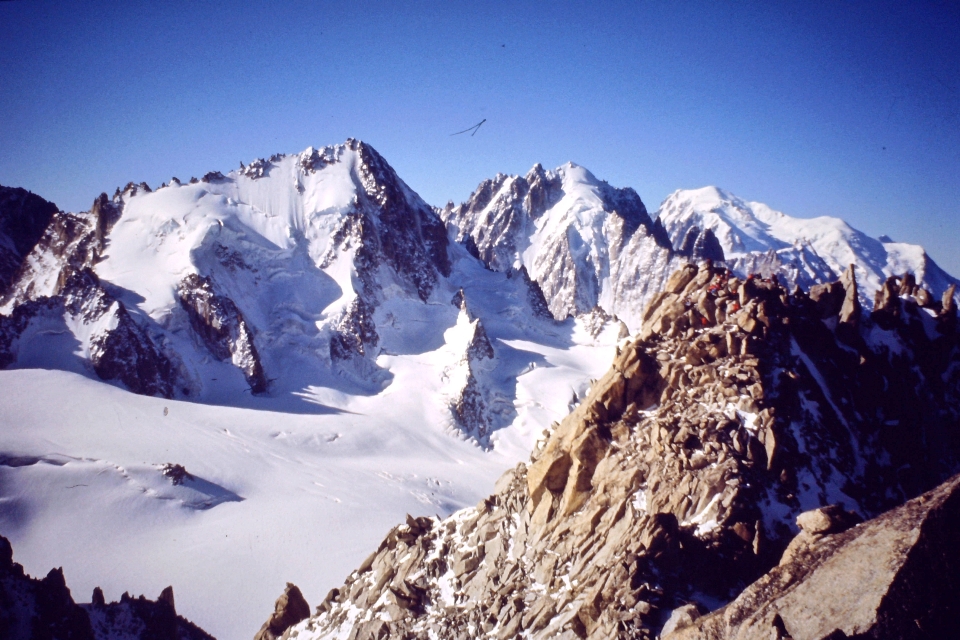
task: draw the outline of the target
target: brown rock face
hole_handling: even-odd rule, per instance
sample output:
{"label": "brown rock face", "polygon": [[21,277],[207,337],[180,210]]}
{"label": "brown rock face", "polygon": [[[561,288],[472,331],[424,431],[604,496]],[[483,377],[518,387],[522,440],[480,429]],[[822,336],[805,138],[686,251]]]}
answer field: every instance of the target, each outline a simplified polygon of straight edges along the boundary
{"label": "brown rock face", "polygon": [[[698,614],[732,598],[783,560],[784,566],[797,567],[813,550],[850,534],[861,517],[876,515],[929,488],[960,468],[960,340],[953,329],[928,330],[921,323],[940,322],[907,298],[892,300],[902,312],[887,322],[882,345],[872,342],[876,327],[847,302],[853,279],[825,286],[815,296],[788,293],[774,280],[755,277],[742,282],[708,263],[676,272],[649,308],[639,336],[621,344],[611,370],[593,384],[587,397],[537,445],[530,462],[503,475],[489,498],[446,519],[413,518],[391,531],[378,550],[328,596],[315,615],[285,632],[288,638],[348,637],[356,640],[415,637],[460,638],[654,638],[669,618],[676,634],[699,623]],[[784,617],[774,620],[774,631],[792,623]]]}
{"label": "brown rock face", "polygon": [[286,588],[275,604],[275,610],[268,620],[254,637],[254,640],[277,640],[287,629],[310,616],[310,608],[298,587],[291,583],[287,583]]}
{"label": "brown rock face", "polygon": [[955,539],[960,527],[960,475],[935,489],[883,515],[841,533],[827,535],[805,546],[792,560],[777,567],[744,590],[732,603],[665,636],[664,640],[724,639],[739,640],[789,638],[796,640],[820,640],[844,638],[947,638],[956,635],[956,615],[960,608],[960,552]]}

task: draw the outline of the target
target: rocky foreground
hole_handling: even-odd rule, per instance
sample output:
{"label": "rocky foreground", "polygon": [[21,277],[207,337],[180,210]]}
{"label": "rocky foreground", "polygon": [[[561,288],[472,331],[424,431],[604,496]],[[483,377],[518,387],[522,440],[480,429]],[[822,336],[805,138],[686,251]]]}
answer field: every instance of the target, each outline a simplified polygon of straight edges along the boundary
{"label": "rocky foreground", "polygon": [[489,498],[446,519],[411,518],[390,532],[378,549],[307,617],[302,597],[289,588],[257,638],[312,638],[767,638],[938,637],[957,611],[957,546],[949,542],[960,518],[957,478],[912,501],[960,470],[960,342],[952,287],[938,299],[908,276],[886,280],[870,313],[863,312],[852,268],[840,281],[790,293],[774,279],[739,279],[709,263],[678,270],[646,309],[640,334],[622,344],[612,367],[569,416],[546,433],[530,460],[503,475]]}
{"label": "rocky foreground", "polygon": [[26,574],[20,564],[13,562],[13,550],[8,540],[0,535],[0,638],[10,640],[214,640],[211,636],[176,613],[172,587],[167,587],[155,602],[141,596],[135,598],[124,593],[120,601],[107,603],[99,587],[94,590],[91,604],[78,604],[74,601],[61,569],[52,569],[44,579],[35,579]]}

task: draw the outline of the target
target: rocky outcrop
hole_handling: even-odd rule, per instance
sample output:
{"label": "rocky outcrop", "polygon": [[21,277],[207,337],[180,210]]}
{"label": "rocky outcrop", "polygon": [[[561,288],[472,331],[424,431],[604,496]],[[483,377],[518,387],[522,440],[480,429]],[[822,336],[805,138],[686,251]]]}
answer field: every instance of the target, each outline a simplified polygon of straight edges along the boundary
{"label": "rocky outcrop", "polygon": [[483,447],[490,447],[490,434],[499,427],[498,406],[504,401],[494,394],[487,379],[494,366],[495,351],[480,319],[471,317],[467,307],[467,301],[460,292],[460,312],[457,325],[446,335],[452,339],[450,346],[458,355],[458,359],[444,370],[443,376],[447,383],[448,404],[455,427],[464,435],[472,438]]}
{"label": "rocky outcrop", "polygon": [[39,241],[53,216],[59,211],[56,205],[22,188],[13,188],[0,186],[0,300],[4,296],[21,267],[24,259]]}
{"label": "rocky outcrop", "polygon": [[214,640],[213,637],[197,626],[176,613],[172,587],[166,587],[155,601],[149,600],[142,595],[135,598],[124,592],[118,602],[106,603],[99,587],[94,590],[91,604],[79,605],[87,612],[96,640],[134,639],[151,640]]}
{"label": "rocky outcrop", "polygon": [[90,211],[78,214],[61,212],[54,212],[39,238],[24,258],[6,293],[0,293],[0,303],[9,311],[19,304],[45,296],[57,296],[70,273],[87,269],[93,269],[105,250],[108,232],[122,214],[122,203],[110,201],[104,193],[96,198]]}
{"label": "rocky outcrop", "polygon": [[176,387],[176,376],[174,366],[143,328],[135,322],[122,302],[113,298],[102,286],[96,275],[89,268],[78,271],[68,268],[61,272],[63,280],[60,290],[66,313],[92,328],[89,343],[89,359],[96,374],[103,380],[118,380],[135,393],[173,397]]}
{"label": "rocky outcrop", "polygon": [[0,535],[0,636],[7,640],[213,640],[211,636],[184,618],[176,614],[172,586],[164,589],[157,601],[151,601],[141,596],[135,599],[124,593],[119,602],[106,603],[99,587],[95,589],[91,604],[76,604],[66,585],[62,569],[52,569],[44,579],[35,579],[25,573],[22,566],[14,562],[12,548],[8,540]]}
{"label": "rocky outcrop", "polygon": [[60,273],[60,279],[56,286],[57,295],[52,297],[45,296],[17,305],[9,316],[0,315],[0,367],[8,366],[17,360],[20,340],[33,324],[54,323],[63,331],[69,326],[81,326],[86,334],[85,354],[94,372],[103,380],[117,380],[135,393],[172,397],[178,388],[175,367],[146,331],[135,321],[122,302],[114,298],[103,286],[93,271],[87,268],[77,270],[68,265]]}
{"label": "rocky outcrop", "polygon": [[343,311],[330,342],[330,355],[332,360],[348,360],[355,357],[363,357],[378,344],[379,338],[373,316],[374,307],[363,298],[358,295]]}
{"label": "rocky outcrop", "polygon": [[275,640],[281,637],[284,632],[292,626],[309,617],[310,613],[310,608],[297,586],[291,583],[287,583],[285,590],[276,602],[274,612],[260,630],[254,637],[254,640]]}
{"label": "rocky outcrop", "polygon": [[22,566],[14,562],[12,547],[7,539],[0,535],[0,636],[10,640],[32,640],[36,638],[49,638],[53,640],[94,640],[95,636],[88,617],[82,608],[74,602],[68,589],[61,569],[52,569],[44,579],[34,579],[25,573]]}
{"label": "rocky outcrop", "polygon": [[242,371],[253,393],[265,393],[269,386],[255,345],[253,332],[234,302],[227,296],[217,293],[211,279],[197,274],[189,274],[178,284],[177,293],[180,304],[189,316],[191,326],[208,350],[217,358],[224,361],[229,360]]}
{"label": "rocky outcrop", "polygon": [[[789,292],[774,279],[740,278],[708,263],[676,271],[650,305],[639,336],[620,345],[614,365],[570,415],[548,432],[529,462],[503,475],[489,498],[446,519],[412,518],[392,531],[377,550],[322,603],[314,616],[287,631],[286,638],[379,637],[498,638],[653,638],[669,618],[674,631],[690,625],[714,603],[728,601],[786,557],[788,564],[862,517],[874,516],[933,486],[960,468],[960,395],[958,334],[938,332],[930,315],[906,304],[896,323],[884,329],[867,317],[839,319],[855,281],[838,282],[813,295]],[[798,521],[804,532],[792,546]]]}
{"label": "rocky outcrop", "polygon": [[269,174],[269,171],[272,166],[272,163],[262,158],[257,158],[245,167],[241,161],[239,174],[254,180],[260,179]]}
{"label": "rocky outcrop", "polygon": [[791,545],[780,564],[746,589],[732,603],[665,636],[663,640],[696,640],[792,638],[796,640],[835,640],[841,638],[947,638],[956,633],[956,613],[960,608],[960,553],[954,539],[960,527],[960,475],[929,492],[870,521],[848,529],[817,512],[804,513],[798,518],[800,546]]}

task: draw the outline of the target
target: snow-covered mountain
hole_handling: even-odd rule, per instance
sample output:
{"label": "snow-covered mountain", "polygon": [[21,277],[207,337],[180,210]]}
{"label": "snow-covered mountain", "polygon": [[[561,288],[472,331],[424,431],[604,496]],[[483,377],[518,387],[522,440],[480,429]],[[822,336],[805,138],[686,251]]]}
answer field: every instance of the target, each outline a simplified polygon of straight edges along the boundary
{"label": "snow-covered mountain", "polygon": [[[600,305],[609,313],[625,312],[631,316],[657,288],[670,260],[669,241],[664,231],[649,215],[639,196],[630,188],[619,189],[599,180],[583,167],[568,163],[552,171],[546,171],[538,163],[524,177],[499,174],[493,179],[482,182],[466,202],[458,206],[447,205],[440,214],[456,235],[488,268],[498,271],[523,270],[540,286],[551,314],[558,319],[585,313]],[[628,283],[632,295],[625,293],[624,283]]]}
{"label": "snow-covered mountain", "polygon": [[853,263],[863,304],[869,308],[873,306],[872,294],[879,289],[886,278],[911,273],[918,283],[937,296],[958,281],[942,270],[920,246],[895,242],[884,236],[873,238],[851,227],[841,219],[826,216],[810,219],[795,218],[757,202],[748,202],[717,187],[705,187],[700,189],[675,191],[662,203],[657,218],[663,224],[675,249],[696,259],[724,260],[730,269],[742,276],[757,272],[766,277],[775,274],[791,286],[800,285],[805,291],[814,285],[835,281]]}
{"label": "snow-covered mountain", "polygon": [[[7,311],[24,302],[62,294],[68,274],[84,273],[89,286],[77,295],[89,297],[101,281],[105,327],[93,328],[90,314],[79,321],[93,332],[86,338],[74,333],[86,350],[112,332],[118,317],[132,313],[143,333],[139,341],[156,354],[164,374],[149,388],[167,396],[206,397],[213,381],[243,382],[254,393],[267,393],[271,379],[285,383],[293,372],[316,371],[318,362],[352,373],[363,384],[379,379],[374,359],[382,347],[376,319],[395,307],[428,303],[441,277],[450,275],[446,230],[431,208],[403,183],[371,147],[352,140],[343,145],[257,161],[225,176],[216,172],[185,184],[175,179],[155,191],[131,183],[111,200],[101,197],[88,215],[61,214],[69,222],[60,233],[51,232],[33,249],[5,304]],[[119,376],[129,387],[137,375],[131,371]]]}
{"label": "snow-covered mountain", "polygon": [[[173,583],[188,617],[219,637],[251,636],[286,580],[296,580],[310,601],[319,601],[404,514],[445,516],[480,499],[501,471],[527,458],[532,447],[585,398],[591,380],[605,372],[626,335],[640,331],[648,306],[672,273],[692,259],[721,259],[741,277],[757,271],[805,286],[829,281],[853,262],[865,308],[884,278],[912,270],[918,283],[897,283],[896,292],[932,303],[953,280],[916,248],[875,241],[833,219],[798,221],[728,196],[671,196],[652,218],[634,190],[614,188],[575,164],[547,171],[537,165],[525,176],[498,176],[482,183],[465,204],[431,208],[366,143],[350,140],[343,144],[256,160],[236,170],[150,188],[141,182],[97,198],[88,212],[68,213],[22,190],[0,189],[0,414],[5,426],[0,454],[0,532],[11,539],[27,569],[35,573],[57,562],[81,591],[101,583],[114,600],[125,590],[153,593]],[[178,486],[163,473],[170,463],[183,464],[197,482]],[[116,556],[128,560],[105,580],[102,568]],[[227,621],[220,615],[225,605],[241,613]],[[323,551],[303,556],[320,538]]]}
{"label": "snow-covered mountain", "polygon": [[919,246],[872,238],[835,218],[796,219],[759,203],[748,203],[715,187],[677,191],[664,201],[653,219],[633,189],[617,189],[598,179],[582,167],[569,163],[550,172],[536,164],[525,177],[500,175],[481,183],[467,201],[459,205],[448,204],[440,213],[457,238],[489,268],[497,271],[524,270],[541,289],[551,314],[558,319],[585,313],[597,306],[622,320],[633,331],[640,327],[645,306],[671,273],[687,261],[709,259],[724,264],[742,278],[756,272],[767,277],[774,274],[790,285],[799,285],[805,289],[837,280],[850,264],[854,264],[864,307],[873,307],[872,295],[886,278],[911,273],[925,290],[936,298],[957,280],[946,273]]}

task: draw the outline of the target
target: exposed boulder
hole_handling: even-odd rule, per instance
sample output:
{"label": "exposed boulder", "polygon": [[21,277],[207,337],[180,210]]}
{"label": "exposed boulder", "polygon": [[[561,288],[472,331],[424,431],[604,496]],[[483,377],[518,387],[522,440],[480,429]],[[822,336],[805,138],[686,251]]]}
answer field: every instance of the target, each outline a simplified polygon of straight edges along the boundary
{"label": "exposed boulder", "polygon": [[297,586],[288,582],[283,593],[276,602],[274,612],[260,630],[254,637],[254,640],[275,640],[281,637],[287,629],[310,616],[310,609],[308,604]]}
{"label": "exposed boulder", "polygon": [[[949,638],[955,633],[960,602],[960,548],[956,543],[956,533],[960,528],[960,475],[935,489],[872,520],[841,532],[819,531],[830,520],[815,512],[808,518],[821,535],[742,592],[733,602],[673,633],[663,633],[664,640],[724,639],[739,640],[789,638],[797,640],[835,640],[841,638]],[[805,527],[802,535],[811,533]]]}

